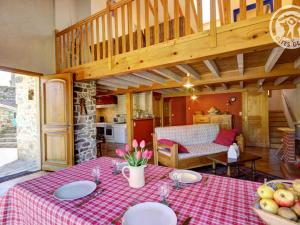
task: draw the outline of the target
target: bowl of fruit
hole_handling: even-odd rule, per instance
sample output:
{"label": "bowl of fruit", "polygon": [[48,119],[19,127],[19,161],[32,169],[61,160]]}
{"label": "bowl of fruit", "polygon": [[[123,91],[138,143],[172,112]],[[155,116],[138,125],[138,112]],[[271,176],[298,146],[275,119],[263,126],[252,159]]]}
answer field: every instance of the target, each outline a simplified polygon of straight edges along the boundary
{"label": "bowl of fruit", "polygon": [[273,225],[294,225],[299,224],[300,220],[300,179],[292,181],[293,180],[275,180],[268,182],[266,182],[257,189],[257,195],[258,199],[254,203],[253,209],[257,214],[266,224]]}

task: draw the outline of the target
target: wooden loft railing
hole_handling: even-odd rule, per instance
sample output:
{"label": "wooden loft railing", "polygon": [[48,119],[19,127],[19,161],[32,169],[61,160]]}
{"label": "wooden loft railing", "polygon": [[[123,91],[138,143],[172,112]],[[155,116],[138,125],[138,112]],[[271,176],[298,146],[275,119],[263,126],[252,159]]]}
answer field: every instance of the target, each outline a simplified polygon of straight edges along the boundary
{"label": "wooden loft railing", "polygon": [[[204,12],[203,3],[208,0],[122,0],[114,4],[107,3],[107,8],[57,33],[56,34],[56,67],[58,72],[70,71],[70,69],[79,70],[86,64],[105,59],[107,59],[111,67],[111,57],[121,54],[182,37],[198,32],[207,32],[211,37],[212,46],[216,41],[216,34],[217,26],[221,26],[236,22],[237,14],[239,14],[238,20],[246,20],[248,7],[245,0],[239,0],[239,8],[233,11],[229,0],[210,0],[210,20],[207,24],[203,22],[203,16]],[[256,16],[260,16],[269,13],[274,9],[280,8],[282,4],[282,0],[256,0]],[[220,17],[217,21],[217,9]],[[270,4],[269,8],[263,6]]]}

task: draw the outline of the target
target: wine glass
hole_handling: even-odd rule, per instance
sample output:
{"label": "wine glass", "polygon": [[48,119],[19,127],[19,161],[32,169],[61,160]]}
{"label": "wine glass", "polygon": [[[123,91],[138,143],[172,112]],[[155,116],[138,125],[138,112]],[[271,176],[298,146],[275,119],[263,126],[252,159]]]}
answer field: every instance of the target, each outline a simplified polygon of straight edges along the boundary
{"label": "wine glass", "polygon": [[92,171],[92,175],[94,179],[94,181],[97,185],[101,183],[100,178],[101,174],[101,170],[99,166],[97,166],[93,168]]}
{"label": "wine glass", "polygon": [[164,183],[158,186],[159,196],[160,194],[161,203],[167,205],[168,207],[167,198],[169,196],[170,190],[169,185],[168,183]]}
{"label": "wine glass", "polygon": [[182,177],[181,175],[183,174],[178,173],[174,173],[172,177],[174,182],[174,186],[176,189],[180,189],[183,188],[182,183]]}

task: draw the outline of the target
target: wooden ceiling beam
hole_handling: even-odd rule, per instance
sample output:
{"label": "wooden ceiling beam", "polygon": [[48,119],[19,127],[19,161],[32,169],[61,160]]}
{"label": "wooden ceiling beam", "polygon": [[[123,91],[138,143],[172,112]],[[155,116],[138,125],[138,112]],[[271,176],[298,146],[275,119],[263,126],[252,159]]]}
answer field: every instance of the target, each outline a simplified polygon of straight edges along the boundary
{"label": "wooden ceiling beam", "polygon": [[163,68],[161,69],[157,69],[151,70],[154,72],[164,77],[168,78],[172,80],[175,80],[177,82],[182,82],[182,77],[172,71],[168,69]]}
{"label": "wooden ceiling beam", "polygon": [[274,67],[276,63],[280,57],[283,53],[285,49],[281,47],[277,47],[273,49],[272,50],[269,56],[265,65],[265,72],[270,72]]}
{"label": "wooden ceiling beam", "polygon": [[97,83],[98,84],[106,86],[115,88],[128,89],[128,86],[124,85],[121,85],[117,84],[107,81],[102,80],[98,80]]}
{"label": "wooden ceiling beam", "polygon": [[214,60],[205,60],[203,61],[204,63],[212,73],[214,75],[219,77],[220,75],[219,69],[218,68]]}
{"label": "wooden ceiling beam", "polygon": [[257,82],[257,86],[259,87],[263,86],[263,85],[265,81],[264,77],[263,79],[259,79]]}
{"label": "wooden ceiling beam", "polygon": [[187,74],[189,73],[191,76],[193,78],[197,80],[201,79],[200,78],[200,74],[189,65],[187,64],[179,64],[181,65],[176,65],[176,67],[184,73]]}
{"label": "wooden ceiling beam", "polygon": [[296,68],[300,68],[300,55],[295,61],[294,64],[295,69]]}
{"label": "wooden ceiling beam", "polygon": [[[207,84],[208,85],[217,85],[223,83],[236,83],[241,81],[248,83],[254,81],[257,83],[257,80],[262,79],[278,78],[283,76],[298,77],[300,73],[300,69],[295,69],[292,63],[288,63],[284,64],[278,64],[271,72],[267,73],[264,71],[265,67],[264,66],[248,68],[244,73],[244,76],[241,76],[237,70],[222,72],[222,77],[217,77],[207,76],[207,74],[203,74],[203,79],[193,81],[194,86],[199,86]],[[131,89],[128,91],[136,92],[147,91],[159,89],[170,88],[180,87],[183,85],[174,81],[169,81],[163,85],[159,84],[154,84],[148,87],[143,87],[135,89]]]}
{"label": "wooden ceiling beam", "polygon": [[166,83],[167,80],[155,74],[145,71],[144,72],[134,73],[132,73],[133,75],[146,79],[150,80],[157,83],[162,84]]}
{"label": "wooden ceiling beam", "polygon": [[97,90],[95,91],[105,91],[106,90],[115,91],[118,89],[114,87],[104,86],[100,85],[102,86],[97,86]]}
{"label": "wooden ceiling beam", "polygon": [[216,89],[212,86],[208,85],[204,85],[204,88],[205,86],[208,90],[213,91]]}
{"label": "wooden ceiling beam", "polygon": [[102,79],[102,81],[107,81],[113,83],[117,85],[122,85],[130,87],[134,87],[138,88],[139,86],[139,85],[133,82],[131,82],[124,80],[116,78],[104,78],[106,79]]}
{"label": "wooden ceiling beam", "polygon": [[244,76],[244,55],[243,53],[239,53],[238,55],[237,53],[237,58],[238,70],[242,76],[243,74]]}
{"label": "wooden ceiling beam", "polygon": [[300,77],[298,77],[293,80],[293,84],[295,84],[296,85],[300,83]]}
{"label": "wooden ceiling beam", "polygon": [[135,76],[136,75],[128,75],[126,76],[122,76],[118,77],[119,79],[127,81],[141,85],[150,86],[154,83],[153,82],[143,78]]}
{"label": "wooden ceiling beam", "polygon": [[274,86],[277,86],[285,82],[289,77],[290,76],[286,76],[282,77],[278,77],[274,82]]}

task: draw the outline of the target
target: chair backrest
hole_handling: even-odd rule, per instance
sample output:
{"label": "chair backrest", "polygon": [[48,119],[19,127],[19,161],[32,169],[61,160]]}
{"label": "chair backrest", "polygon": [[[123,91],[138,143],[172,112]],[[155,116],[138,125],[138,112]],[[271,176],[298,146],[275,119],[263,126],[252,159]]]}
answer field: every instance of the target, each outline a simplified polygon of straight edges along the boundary
{"label": "chair backrest", "polygon": [[155,128],[155,132],[157,139],[157,140],[162,139],[167,139],[178,142],[179,143],[183,145],[204,144],[212,143],[215,139],[219,131],[219,125],[217,124],[197,124],[195,125],[174,126],[164,127],[159,127]]}

